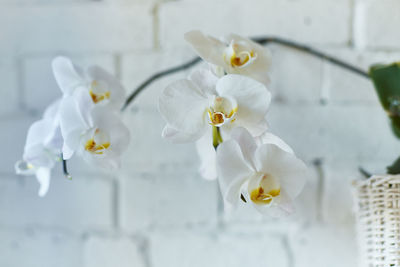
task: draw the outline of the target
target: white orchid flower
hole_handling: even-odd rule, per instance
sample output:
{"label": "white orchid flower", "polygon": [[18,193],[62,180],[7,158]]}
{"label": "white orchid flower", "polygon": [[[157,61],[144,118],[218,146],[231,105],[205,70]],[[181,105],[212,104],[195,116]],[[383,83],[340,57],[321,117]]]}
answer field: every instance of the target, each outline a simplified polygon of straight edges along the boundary
{"label": "white orchid flower", "polygon": [[33,123],[28,131],[27,138],[22,161],[17,162],[15,166],[16,173],[22,175],[35,175],[40,185],[39,194],[41,197],[45,196],[48,191],[50,183],[50,178],[51,170],[57,161],[61,161],[61,157],[60,157],[63,140],[61,134],[59,122],[59,112],[60,100],[58,100],[47,108],[42,119]]}
{"label": "white orchid flower", "polygon": [[206,35],[199,31],[192,31],[185,34],[185,40],[189,42],[201,58],[211,64],[218,67],[216,73],[223,75],[224,73],[245,75],[257,80],[267,85],[269,81],[268,73],[271,61],[269,51],[264,47],[246,38],[233,34],[229,35],[222,41]]}
{"label": "white orchid flower", "polygon": [[[212,134],[209,130],[205,135],[196,142],[196,149],[199,156],[200,162],[199,174],[205,179],[209,180],[213,180],[217,178],[217,174],[216,151],[211,142]],[[257,145],[268,144],[273,144],[279,147],[285,151],[289,153],[294,153],[290,146],[277,136],[270,132],[266,132],[259,136],[254,138]],[[229,134],[222,137],[223,141],[228,141],[230,138]]]}
{"label": "white orchid flower", "polygon": [[236,128],[232,133],[232,139],[224,142],[218,147],[217,154],[217,163],[218,177],[226,209],[230,209],[236,206],[242,194],[245,199],[261,213],[270,215],[276,217],[289,214],[293,211],[292,202],[296,196],[300,193],[306,181],[307,169],[304,163],[293,154],[286,151],[274,144],[265,144],[258,146],[255,141],[245,129],[241,128]]}
{"label": "white orchid flower", "polygon": [[90,66],[84,73],[78,66],[74,66],[70,59],[63,57],[56,57],[52,63],[53,72],[56,80],[61,90],[65,96],[70,96],[75,94],[77,90],[81,90],[90,96],[89,101],[84,105],[99,105],[103,106],[106,105],[117,110],[121,108],[125,98],[125,90],[117,79],[99,66]]}
{"label": "white orchid flower", "polygon": [[88,95],[81,91],[80,97],[76,96],[65,97],[61,103],[60,112],[60,116],[61,132],[64,139],[64,144],[62,149],[64,159],[69,160],[75,152],[84,158],[84,160],[97,166],[108,168],[118,168],[120,164],[120,158],[122,154],[126,149],[129,143],[130,139],[129,131],[114,111],[104,106],[96,106],[92,108],[81,104],[87,102]]}
{"label": "white orchid flower", "polygon": [[159,101],[159,109],[167,124],[163,131],[163,137],[167,138],[174,142],[181,143],[195,141],[201,138],[209,127],[219,128],[223,132],[229,132],[233,127],[241,126],[247,129],[255,136],[259,135],[265,132],[267,128],[267,124],[265,118],[271,99],[270,93],[263,84],[250,78],[239,75],[231,74],[218,78],[209,71],[199,70],[194,73],[190,78],[177,81],[169,85],[163,92]]}

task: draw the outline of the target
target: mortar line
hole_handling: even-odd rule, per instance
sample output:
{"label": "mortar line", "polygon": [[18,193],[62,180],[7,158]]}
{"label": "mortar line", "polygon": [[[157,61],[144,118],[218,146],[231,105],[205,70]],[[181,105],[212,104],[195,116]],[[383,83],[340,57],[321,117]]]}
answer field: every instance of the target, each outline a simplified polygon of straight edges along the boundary
{"label": "mortar line", "polygon": [[115,229],[116,230],[118,231],[120,229],[120,225],[119,214],[120,216],[119,207],[119,195],[120,191],[118,178],[114,177],[112,181],[112,186],[113,190],[112,191],[113,194],[112,199],[112,222]]}
{"label": "mortar line", "polygon": [[161,4],[160,2],[156,2],[153,6],[151,10],[152,16],[152,26],[153,46],[153,50],[157,51],[158,50],[161,48],[160,41],[160,28],[159,13],[159,9]]}
{"label": "mortar line", "polygon": [[325,176],[323,167],[323,162],[321,158],[316,158],[313,162],[317,175],[317,186],[316,191],[317,189],[316,196],[316,221],[318,222],[322,222],[322,206],[324,186],[325,180]]}
{"label": "mortar line", "polygon": [[284,234],[282,238],[282,243],[286,251],[288,259],[288,267],[294,267],[294,255],[292,247],[290,244],[290,240],[289,239],[288,234]]}

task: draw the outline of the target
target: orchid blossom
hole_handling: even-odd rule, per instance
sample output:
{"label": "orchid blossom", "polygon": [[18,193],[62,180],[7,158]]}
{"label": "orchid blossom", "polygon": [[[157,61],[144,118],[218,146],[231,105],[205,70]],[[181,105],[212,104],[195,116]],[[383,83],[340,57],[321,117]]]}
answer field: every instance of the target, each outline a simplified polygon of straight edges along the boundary
{"label": "orchid blossom", "polygon": [[191,75],[190,79],[185,79],[177,81],[169,85],[163,92],[159,101],[159,109],[167,124],[162,133],[163,137],[167,138],[174,142],[181,143],[195,141],[201,138],[206,132],[210,128],[221,130],[223,135],[235,127],[241,126],[247,129],[255,136],[260,135],[266,131],[267,127],[267,123],[265,117],[270,103],[271,97],[270,93],[263,84],[250,78],[244,76],[233,74],[229,74],[219,78],[214,75],[209,71],[203,70],[198,70]]}
{"label": "orchid blossom", "polygon": [[204,35],[201,31],[192,31],[185,34],[185,39],[189,42],[200,57],[207,62],[213,65],[215,72],[220,76],[226,74],[238,74],[248,76],[261,82],[261,83],[268,84],[269,80],[268,73],[271,61],[269,51],[264,47],[248,39],[232,33],[221,41],[213,37]]}
{"label": "orchid blossom", "polygon": [[51,170],[57,161],[61,161],[61,157],[60,157],[63,140],[61,134],[59,122],[59,116],[60,100],[58,100],[47,108],[42,119],[33,123],[28,131],[27,138],[22,161],[17,162],[15,166],[16,173],[22,175],[35,175],[40,185],[39,194],[41,197],[45,196],[48,191],[50,183]]}
{"label": "orchid blossom", "polygon": [[231,135],[231,140],[225,141],[218,147],[217,154],[217,167],[219,182],[226,209],[230,209],[236,206],[241,196],[261,213],[270,215],[274,217],[290,214],[293,210],[292,203],[294,199],[301,191],[306,181],[307,169],[304,163],[293,154],[285,150],[274,144],[263,144],[258,146],[252,136],[244,128],[235,128]]}
{"label": "orchid blossom", "polygon": [[[201,176],[205,179],[210,180],[215,180],[217,177],[216,149],[215,149],[210,141],[212,137],[211,131],[210,131],[196,142],[196,149],[199,156],[200,163],[199,172]],[[285,151],[289,153],[294,153],[290,146],[277,136],[268,131],[261,135],[253,138],[257,145],[268,144],[273,144],[279,147]],[[227,141],[231,138],[227,134],[223,139]]]}
{"label": "orchid blossom", "polygon": [[81,98],[69,97],[65,97],[61,103],[60,114],[61,133],[64,139],[64,144],[62,149],[64,158],[66,160],[72,157],[75,152],[82,156],[85,161],[104,168],[118,168],[120,164],[120,156],[126,150],[130,140],[130,136],[129,131],[114,111],[102,106],[97,106],[93,108],[81,105],[81,103],[86,103],[87,94],[80,94]]}
{"label": "orchid blossom", "polygon": [[84,104],[86,105],[94,106],[95,105],[112,107],[115,110],[119,110],[121,107],[125,99],[125,90],[117,79],[99,66],[90,66],[85,72],[77,66],[72,63],[70,59],[61,56],[55,58],[52,63],[53,71],[56,81],[64,95],[67,96],[75,95],[78,91],[82,91],[90,96],[89,102]]}

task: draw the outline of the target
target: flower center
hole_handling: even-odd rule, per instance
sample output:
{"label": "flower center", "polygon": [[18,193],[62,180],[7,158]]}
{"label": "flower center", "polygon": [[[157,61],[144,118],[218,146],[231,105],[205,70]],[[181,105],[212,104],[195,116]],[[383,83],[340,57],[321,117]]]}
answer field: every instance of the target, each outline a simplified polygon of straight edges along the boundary
{"label": "flower center", "polygon": [[109,138],[107,134],[101,131],[99,130],[101,129],[96,129],[93,134],[91,138],[86,141],[85,146],[85,150],[91,153],[99,155],[103,154],[110,146]]}
{"label": "flower center", "polygon": [[96,102],[96,104],[102,101],[110,98],[110,91],[107,90],[107,86],[105,82],[99,81],[93,80],[95,81],[92,81],[89,92],[92,99],[95,104]]}
{"label": "flower center", "polygon": [[279,196],[280,194],[280,186],[277,182],[272,176],[268,175],[263,175],[260,182],[258,187],[252,190],[250,194],[250,198],[254,203],[262,205],[271,204],[274,198]]}
{"label": "flower center", "polygon": [[215,97],[211,100],[210,106],[207,111],[209,116],[209,123],[214,126],[221,126],[226,123],[229,122],[234,122],[235,118],[234,117],[237,112],[238,108],[236,101],[232,98],[226,97],[213,96]]}
{"label": "flower center", "polygon": [[233,43],[231,43],[224,54],[224,59],[227,64],[234,68],[237,67],[243,67],[251,63],[256,57],[256,55],[254,51],[250,49],[250,50],[246,49],[246,48],[239,44]]}

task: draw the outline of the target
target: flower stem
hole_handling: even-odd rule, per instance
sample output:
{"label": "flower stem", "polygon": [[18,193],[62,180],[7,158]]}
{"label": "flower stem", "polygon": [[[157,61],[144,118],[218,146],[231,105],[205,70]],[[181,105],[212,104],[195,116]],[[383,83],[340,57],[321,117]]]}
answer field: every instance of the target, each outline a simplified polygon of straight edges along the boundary
{"label": "flower stem", "polygon": [[217,148],[223,141],[223,140],[220,133],[220,128],[215,126],[211,126],[214,128],[212,128],[213,138],[213,146],[216,151],[217,149]]}
{"label": "flower stem", "polygon": [[63,164],[63,172],[65,177],[70,180],[72,179],[72,176],[69,174],[67,166],[67,161],[63,159],[63,155],[61,153],[61,157]]}

